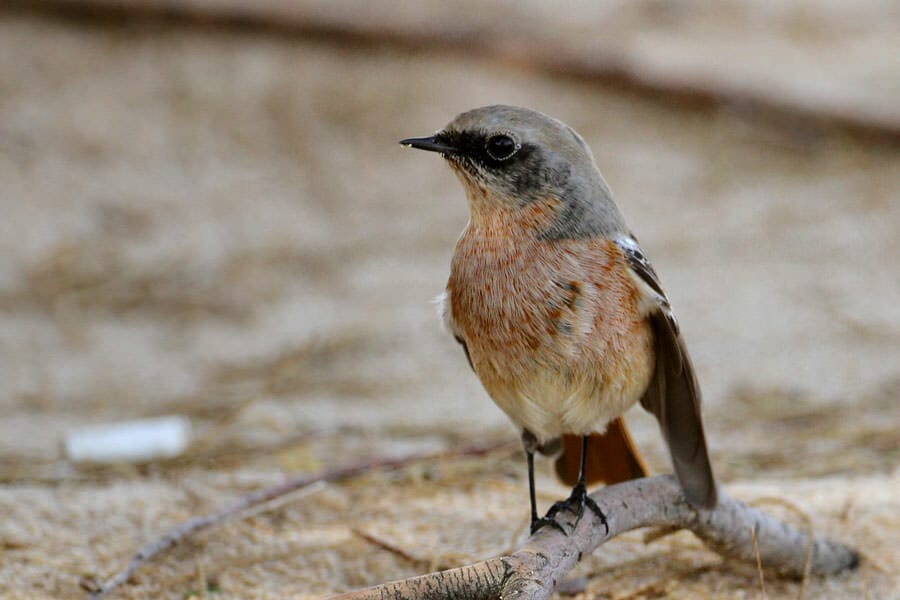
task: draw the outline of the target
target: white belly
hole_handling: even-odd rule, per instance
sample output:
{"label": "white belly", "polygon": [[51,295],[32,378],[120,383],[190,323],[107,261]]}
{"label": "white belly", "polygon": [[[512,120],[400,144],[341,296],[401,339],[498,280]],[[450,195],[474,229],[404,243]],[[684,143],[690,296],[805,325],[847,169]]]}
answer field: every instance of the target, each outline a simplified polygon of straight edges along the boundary
{"label": "white belly", "polygon": [[638,400],[643,389],[639,389],[626,379],[622,379],[617,382],[602,382],[593,376],[567,377],[557,371],[536,372],[532,377],[516,386],[499,386],[488,391],[496,403],[516,425],[533,433],[541,444],[554,439],[565,433],[582,435],[604,431],[608,422],[621,415]]}

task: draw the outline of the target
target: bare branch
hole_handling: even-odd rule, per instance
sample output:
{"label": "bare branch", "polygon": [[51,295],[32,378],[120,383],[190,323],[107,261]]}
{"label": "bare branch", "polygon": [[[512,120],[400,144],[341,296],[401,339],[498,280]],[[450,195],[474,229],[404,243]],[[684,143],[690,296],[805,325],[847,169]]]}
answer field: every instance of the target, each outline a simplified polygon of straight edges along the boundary
{"label": "bare branch", "polygon": [[651,526],[678,527],[691,530],[710,547],[724,556],[751,563],[756,562],[756,548],[763,565],[785,575],[800,578],[808,567],[812,574],[827,575],[858,567],[860,557],[854,549],[822,537],[812,539],[812,559],[807,568],[809,539],[806,533],[755,508],[733,499],[721,490],[718,507],[713,511],[696,510],[688,504],[673,476],[658,476],[651,478],[630,481],[601,489],[591,496],[607,516],[609,533],[591,511],[586,511],[584,517],[568,535],[547,526],[529,539],[523,547],[514,553],[458,568],[385,584],[337,596],[331,600],[377,600],[395,598],[439,600],[443,598],[540,600],[548,598],[556,585],[578,562],[583,555],[593,552],[598,546],[618,535],[637,528]]}
{"label": "bare branch", "polygon": [[307,474],[289,479],[278,485],[244,495],[232,504],[217,512],[190,519],[169,533],[147,544],[136,553],[126,568],[101,585],[90,585],[92,599],[100,599],[126,582],[140,569],[155,557],[172,548],[190,536],[219,525],[255,507],[317,483],[339,481],[378,470],[387,471],[400,469],[415,463],[464,456],[480,456],[512,444],[508,441],[469,446],[450,451],[416,453],[398,458],[379,458],[367,460],[351,465],[314,474]]}

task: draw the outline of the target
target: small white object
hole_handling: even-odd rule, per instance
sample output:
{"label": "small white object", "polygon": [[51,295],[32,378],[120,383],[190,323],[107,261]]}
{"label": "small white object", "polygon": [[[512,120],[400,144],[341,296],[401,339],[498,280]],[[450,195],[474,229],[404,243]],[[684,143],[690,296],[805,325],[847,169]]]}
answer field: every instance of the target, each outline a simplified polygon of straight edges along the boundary
{"label": "small white object", "polygon": [[174,415],[155,418],[90,426],[67,433],[65,440],[65,450],[69,459],[76,462],[115,463],[138,463],[165,458],[170,458],[180,455],[187,447],[190,435],[190,421],[187,417]]}

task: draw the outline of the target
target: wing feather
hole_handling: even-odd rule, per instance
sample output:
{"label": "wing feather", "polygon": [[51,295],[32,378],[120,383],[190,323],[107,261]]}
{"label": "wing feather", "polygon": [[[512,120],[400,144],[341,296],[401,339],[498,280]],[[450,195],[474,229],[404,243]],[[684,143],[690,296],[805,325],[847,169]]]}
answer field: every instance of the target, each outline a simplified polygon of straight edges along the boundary
{"label": "wing feather", "polygon": [[655,295],[648,316],[654,335],[655,366],[651,381],[641,400],[642,406],[656,416],[670,451],[675,472],[689,501],[696,507],[713,508],[718,500],[701,417],[701,394],[692,363],[678,325],[656,273],[635,239],[628,236],[616,240],[637,280],[646,287],[643,293]]}

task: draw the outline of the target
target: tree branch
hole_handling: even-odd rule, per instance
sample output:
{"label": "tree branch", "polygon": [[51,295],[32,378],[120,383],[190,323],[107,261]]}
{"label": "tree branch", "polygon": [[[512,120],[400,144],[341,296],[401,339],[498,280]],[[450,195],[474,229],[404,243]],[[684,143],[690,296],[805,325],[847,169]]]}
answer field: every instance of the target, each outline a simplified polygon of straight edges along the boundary
{"label": "tree branch", "polygon": [[[519,600],[536,600],[549,598],[558,582],[586,555],[617,535],[638,528],[651,526],[678,527],[691,530],[711,548],[724,556],[752,563],[757,561],[753,537],[763,566],[792,577],[801,578],[808,569],[811,574],[827,575],[858,567],[860,558],[856,551],[840,543],[819,536],[813,537],[811,553],[809,536],[799,529],[730,497],[720,489],[718,507],[713,511],[696,510],[688,504],[674,478],[668,475],[630,481],[604,488],[590,495],[606,515],[609,528],[608,533],[596,515],[587,509],[583,518],[568,535],[550,527],[543,528],[530,538],[522,548],[510,555],[497,557],[466,566],[381,585],[337,596],[331,600],[380,600],[384,598],[427,599],[431,600],[465,598],[469,600],[507,598]],[[570,530],[572,515],[563,513],[557,518],[570,520],[565,529]]]}

